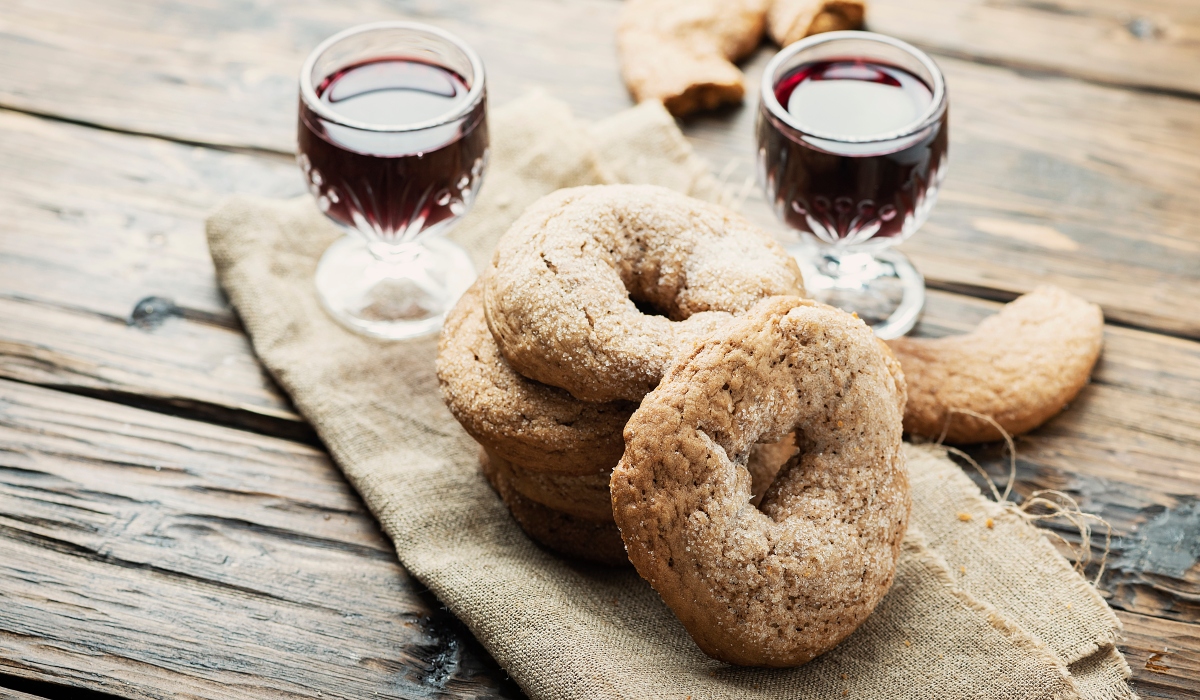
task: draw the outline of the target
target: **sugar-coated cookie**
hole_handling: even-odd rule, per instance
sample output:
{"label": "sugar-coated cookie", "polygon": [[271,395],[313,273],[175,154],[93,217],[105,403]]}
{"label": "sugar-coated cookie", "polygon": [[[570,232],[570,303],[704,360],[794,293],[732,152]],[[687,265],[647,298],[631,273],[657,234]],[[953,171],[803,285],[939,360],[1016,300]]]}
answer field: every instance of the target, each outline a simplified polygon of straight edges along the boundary
{"label": "sugar-coated cookie", "polygon": [[902,337],[889,342],[903,369],[908,385],[908,400],[903,423],[906,433],[961,444],[1001,440],[1002,434],[989,422],[952,410],[964,409],[990,417],[1012,436],[1030,431],[1060,412],[1086,384],[1101,351],[1104,323],[1101,308],[1056,287],[1042,286],[1012,302],[965,335],[932,339]]}
{"label": "sugar-coated cookie", "polygon": [[762,298],[775,295],[803,295],[803,283],[796,262],[771,236],[724,207],[691,198],[665,188],[646,185],[613,185],[563,189],[542,198],[529,207],[499,241],[484,283],[484,303],[488,326],[505,359],[520,375],[565,389],[582,401],[638,400],[655,387],[677,354],[688,350],[691,344]]}
{"label": "sugar-coated cookie", "polygon": [[[910,497],[902,442],[901,386],[884,350],[862,320],[836,309],[797,298],[778,297],[764,300],[683,355],[632,415],[625,428],[626,450],[611,479],[614,515],[632,563],[674,612],[704,653],[733,664],[781,667],[800,665],[838,644],[867,618],[891,585],[909,515]],[[757,508],[752,503],[751,478],[739,465],[756,442],[776,440],[793,431],[799,450],[779,472]]]}
{"label": "sugar-coated cookie", "polygon": [[500,353],[486,325],[481,296],[482,282],[475,282],[447,316],[440,340],[436,369],[443,396],[451,412],[471,436],[492,453],[532,470],[571,475],[588,475],[610,470],[624,452],[623,427],[636,405],[630,402],[586,403],[573,398],[567,391],[527,379],[514,371]]}

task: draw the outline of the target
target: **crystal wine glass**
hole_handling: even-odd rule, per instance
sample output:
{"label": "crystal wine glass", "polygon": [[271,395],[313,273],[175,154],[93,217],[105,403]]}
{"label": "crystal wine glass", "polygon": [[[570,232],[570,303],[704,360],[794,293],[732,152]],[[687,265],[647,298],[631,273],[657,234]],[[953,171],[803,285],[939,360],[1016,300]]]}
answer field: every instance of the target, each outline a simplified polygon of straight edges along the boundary
{"label": "crystal wine glass", "polygon": [[908,237],[923,224],[935,202],[945,171],[948,142],[948,105],[944,78],[931,57],[905,42],[871,32],[841,31],[815,35],[785,47],[770,62],[763,77],[757,131],[759,177],[767,198],[782,221],[802,234],[794,249],[809,293],[816,299],[858,314],[884,339],[903,335],[915,325],[924,304],[924,279],[904,255],[890,247]]}
{"label": "crystal wine glass", "polygon": [[323,254],[314,279],[320,301],[331,315],[348,328],[367,335],[390,339],[411,338],[438,331],[445,313],[476,278],[474,268],[465,250],[442,236],[471,206],[480,187],[488,155],[484,66],[474,51],[454,35],[433,26],[406,22],[384,22],[355,27],[330,37],[313,51],[301,70],[298,162],[319,209],[348,233]]}

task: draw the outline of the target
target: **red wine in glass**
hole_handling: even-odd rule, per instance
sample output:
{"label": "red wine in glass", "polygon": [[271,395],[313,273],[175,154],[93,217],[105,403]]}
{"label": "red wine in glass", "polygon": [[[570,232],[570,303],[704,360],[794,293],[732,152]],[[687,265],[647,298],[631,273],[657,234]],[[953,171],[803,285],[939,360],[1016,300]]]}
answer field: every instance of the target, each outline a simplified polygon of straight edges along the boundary
{"label": "red wine in glass", "polygon": [[[463,213],[480,185],[488,143],[488,130],[479,126],[485,118],[485,102],[479,102],[463,121],[436,128],[401,132],[382,132],[349,128],[323,120],[302,101],[300,106],[299,163],[322,210],[338,223],[389,243],[404,241]],[[370,124],[417,124],[436,119],[466,99],[470,89],[463,77],[451,69],[417,59],[401,57],[379,57],[339,69],[315,86],[319,102],[348,120]]]}
{"label": "red wine in glass", "polygon": [[488,152],[486,91],[483,65],[477,54],[457,37],[434,26],[410,22],[381,22],[348,29],[326,40],[311,53],[301,71],[297,161],[320,210],[349,234],[330,245],[318,263],[314,279],[318,299],[333,318],[355,332],[386,339],[413,338],[438,331],[444,315],[476,278],[468,252],[442,234],[470,209],[482,183]]}
{"label": "red wine in glass", "polygon": [[[948,143],[947,109],[934,126],[916,137],[893,142],[847,142],[799,138],[764,119],[759,125],[766,179],[776,209],[787,224],[829,243],[862,243],[874,238],[907,237],[924,217],[939,184]],[[796,123],[814,132],[861,138],[894,133],[913,123],[930,107],[934,90],[919,77],[901,67],[859,57],[803,63],[783,75],[774,86],[775,97]]]}
{"label": "red wine in glass", "polygon": [[888,247],[910,236],[923,224],[935,202],[945,171],[948,146],[948,104],[943,76],[931,58],[905,42],[869,32],[832,32],[809,37],[784,48],[772,59],[763,78],[757,132],[759,177],[767,198],[781,220],[813,245],[795,250],[809,293],[816,299],[857,313],[884,339],[902,335],[914,326],[924,302],[924,280],[904,255]]}

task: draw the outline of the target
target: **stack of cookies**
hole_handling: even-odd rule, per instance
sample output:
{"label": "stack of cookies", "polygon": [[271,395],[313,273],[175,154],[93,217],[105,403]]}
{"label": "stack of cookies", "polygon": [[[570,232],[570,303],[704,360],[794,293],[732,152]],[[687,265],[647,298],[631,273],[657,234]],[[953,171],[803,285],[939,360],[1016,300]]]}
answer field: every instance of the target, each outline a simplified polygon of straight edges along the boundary
{"label": "stack of cookies", "polygon": [[[619,530],[614,523],[609,487],[610,475],[624,452],[623,428],[638,404],[630,401],[586,402],[574,398],[566,390],[534,381],[515,372],[504,358],[487,325],[484,314],[481,279],[464,296],[447,317],[439,348],[437,371],[443,394],[454,416],[481,445],[481,467],[489,482],[508,506],[515,520],[530,537],[563,556],[612,565],[629,565]],[[756,503],[782,464],[796,451],[791,436],[780,442],[755,447],[746,466],[752,476]]]}
{"label": "stack of cookies", "polygon": [[[1054,290],[1040,290],[1013,304],[967,337],[897,343],[900,361],[858,316],[805,299],[800,274],[792,258],[767,235],[730,211],[655,186],[605,186],[560,190],[532,204],[502,237],[488,270],[447,316],[436,366],[447,405],[465,429],[483,446],[482,471],[528,536],[560,554],[613,565],[632,564],[677,616],[701,649],[715,659],[741,665],[789,667],[805,663],[835,646],[867,618],[892,585],[909,516],[910,496],[901,432],[928,412],[941,424],[953,408],[936,405],[938,396],[964,396],[967,412],[1000,431],[1006,423],[1027,430],[1056,412],[1080,389],[1098,354],[1102,324],[1098,308]],[[915,369],[917,401],[909,402],[901,363]],[[952,392],[954,376],[970,381],[965,394]],[[1009,354],[988,354],[991,345],[1006,345]],[[1044,355],[1053,362],[1012,361]]]}
{"label": "stack of cookies", "polygon": [[[616,565],[628,565],[624,544],[614,521],[609,488],[610,475],[625,451],[624,427],[643,396],[655,386],[678,352],[765,296],[802,293],[801,276],[792,258],[770,237],[727,210],[656,186],[580,187],[555,193],[532,205],[501,240],[491,266],[447,316],[440,341],[437,372],[445,400],[453,415],[482,447],[482,470],[527,534],[546,547],[569,557]],[[746,465],[760,496],[777,470],[795,451],[791,440],[755,447]]]}
{"label": "stack of cookies", "polygon": [[481,444],[483,473],[511,510],[515,519],[532,538],[560,554],[610,564],[628,564],[623,544],[613,518],[608,486],[611,472],[624,451],[623,427],[637,405],[627,401],[588,403],[573,398],[567,391],[531,380],[514,371],[503,356],[486,323],[482,299],[482,279],[465,294],[446,319],[439,348],[437,373],[448,407],[470,435]]}

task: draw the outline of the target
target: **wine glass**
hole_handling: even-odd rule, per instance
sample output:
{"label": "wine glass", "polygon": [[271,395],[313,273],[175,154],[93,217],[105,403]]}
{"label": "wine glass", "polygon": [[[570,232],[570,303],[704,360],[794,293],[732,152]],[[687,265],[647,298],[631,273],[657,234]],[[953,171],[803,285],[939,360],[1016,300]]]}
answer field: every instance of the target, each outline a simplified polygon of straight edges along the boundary
{"label": "wine glass", "polygon": [[768,201],[783,222],[801,233],[799,245],[791,246],[804,274],[806,289],[815,299],[858,314],[882,338],[895,338],[914,327],[924,303],[924,279],[904,255],[890,247],[914,233],[927,219],[945,174],[948,140],[948,106],[944,76],[929,56],[903,41],[870,32],[840,31],[815,35],[785,47],[770,62],[763,77],[757,127],[758,173]]}
{"label": "wine glass", "polygon": [[325,309],[340,323],[362,334],[390,340],[415,337],[438,331],[445,313],[476,278],[474,268],[465,250],[442,236],[471,206],[481,185],[488,154],[484,66],[474,51],[454,35],[433,26],[407,22],[382,22],[355,27],[330,37],[313,51],[301,70],[297,161],[321,211],[348,233],[323,253],[315,277],[316,290]]}

